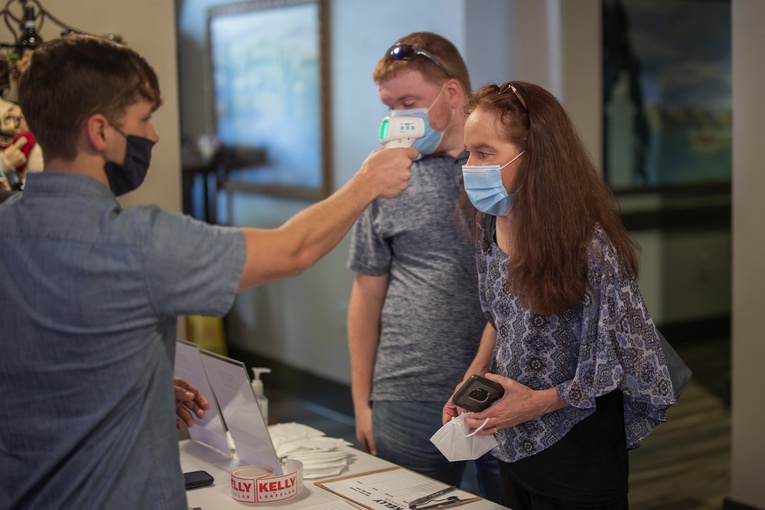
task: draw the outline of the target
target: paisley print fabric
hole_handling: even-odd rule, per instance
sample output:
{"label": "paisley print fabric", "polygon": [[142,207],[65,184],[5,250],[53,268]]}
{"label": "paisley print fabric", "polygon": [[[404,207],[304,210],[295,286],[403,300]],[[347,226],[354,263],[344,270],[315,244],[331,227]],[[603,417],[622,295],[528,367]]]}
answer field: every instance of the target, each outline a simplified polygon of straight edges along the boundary
{"label": "paisley print fabric", "polygon": [[569,406],[514,427],[500,431],[498,438],[500,445],[493,453],[502,461],[511,462],[536,454],[558,441],[576,424],[594,412],[595,398],[616,390],[623,392],[625,427],[628,448],[635,448],[654,428],[665,420],[665,409],[676,402],[656,331],[634,277],[621,267],[614,247],[600,226],[595,226],[588,252],[587,266],[589,285],[582,303],[558,315],[544,316],[525,308],[517,295],[507,289],[508,256],[493,242],[487,242],[484,231],[485,215],[479,215],[478,224],[481,233],[476,244],[481,304],[487,318],[497,332],[491,371],[519,382],[535,390],[556,387],[558,394]]}

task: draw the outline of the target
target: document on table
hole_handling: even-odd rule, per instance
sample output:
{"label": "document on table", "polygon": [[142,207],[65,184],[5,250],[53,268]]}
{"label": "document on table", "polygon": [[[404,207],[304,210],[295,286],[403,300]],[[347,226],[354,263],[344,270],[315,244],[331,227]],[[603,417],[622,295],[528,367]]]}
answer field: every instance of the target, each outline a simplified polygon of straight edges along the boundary
{"label": "document on table", "polygon": [[[355,503],[372,510],[409,510],[409,502],[449,487],[445,484],[401,467],[393,467],[386,469],[348,476],[314,483],[317,485]],[[458,489],[418,506],[423,510],[427,508],[447,508],[460,505],[482,499],[472,494]]]}

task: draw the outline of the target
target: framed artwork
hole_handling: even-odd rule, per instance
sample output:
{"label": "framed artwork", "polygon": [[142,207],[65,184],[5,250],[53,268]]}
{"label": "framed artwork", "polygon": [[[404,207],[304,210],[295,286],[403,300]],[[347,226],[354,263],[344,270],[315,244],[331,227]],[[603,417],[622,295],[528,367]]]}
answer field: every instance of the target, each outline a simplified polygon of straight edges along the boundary
{"label": "framed artwork", "polygon": [[731,7],[729,0],[602,0],[603,52],[604,171],[606,180],[615,192],[627,192],[698,188],[723,189],[730,186],[732,163],[731,125],[732,120]]}
{"label": "framed artwork", "polygon": [[225,171],[223,186],[230,191],[248,192],[308,200],[319,200],[329,195],[331,186],[330,151],[330,115],[326,58],[326,17],[325,0],[250,0],[244,2],[213,7],[208,10],[208,87],[216,135],[222,147],[221,163]]}

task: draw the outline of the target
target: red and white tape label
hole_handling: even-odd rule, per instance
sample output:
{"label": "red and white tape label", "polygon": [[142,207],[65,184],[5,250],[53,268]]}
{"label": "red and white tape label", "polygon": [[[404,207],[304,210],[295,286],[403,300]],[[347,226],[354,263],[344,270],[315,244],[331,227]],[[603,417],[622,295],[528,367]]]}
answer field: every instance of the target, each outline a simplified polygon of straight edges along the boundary
{"label": "red and white tape label", "polygon": [[283,467],[286,474],[274,477],[272,468],[253,466],[247,466],[234,469],[231,473],[231,495],[233,499],[244,502],[257,503],[264,503],[281,501],[292,498],[299,493],[302,488],[302,465],[299,461],[288,459]]}

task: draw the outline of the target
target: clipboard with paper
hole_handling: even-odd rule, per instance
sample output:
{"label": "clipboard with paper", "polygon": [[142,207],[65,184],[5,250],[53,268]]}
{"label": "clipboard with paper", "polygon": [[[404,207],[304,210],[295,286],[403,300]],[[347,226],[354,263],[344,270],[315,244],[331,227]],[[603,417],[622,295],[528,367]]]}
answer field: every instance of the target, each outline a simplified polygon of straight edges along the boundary
{"label": "clipboard with paper", "polygon": [[[316,485],[348,500],[357,505],[372,510],[432,510],[450,508],[481,500],[481,498],[463,490],[453,489],[448,485],[398,466],[317,482]],[[413,507],[409,506],[413,501],[425,499],[423,502]],[[430,499],[424,498],[440,492],[440,495]]]}

